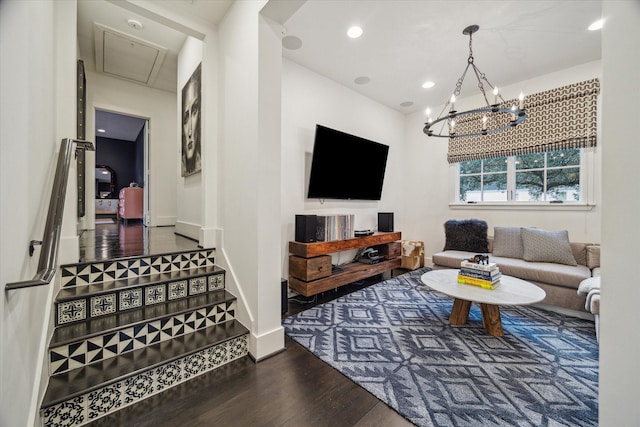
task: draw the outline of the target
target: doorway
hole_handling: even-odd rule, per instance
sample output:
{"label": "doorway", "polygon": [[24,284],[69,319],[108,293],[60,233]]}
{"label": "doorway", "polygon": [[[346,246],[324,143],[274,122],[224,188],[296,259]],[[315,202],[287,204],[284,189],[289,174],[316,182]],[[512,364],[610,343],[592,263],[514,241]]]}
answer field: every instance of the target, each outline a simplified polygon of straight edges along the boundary
{"label": "doorway", "polygon": [[[148,165],[148,119],[117,112],[95,109],[95,204],[95,224],[114,223],[122,220],[140,222],[149,227],[149,212]],[[125,198],[121,207],[119,201],[121,192]]]}

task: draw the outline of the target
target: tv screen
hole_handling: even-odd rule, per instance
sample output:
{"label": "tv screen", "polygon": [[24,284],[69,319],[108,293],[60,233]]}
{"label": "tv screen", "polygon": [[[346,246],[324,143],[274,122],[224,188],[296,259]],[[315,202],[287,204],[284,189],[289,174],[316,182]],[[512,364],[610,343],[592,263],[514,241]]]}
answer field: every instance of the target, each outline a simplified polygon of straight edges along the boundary
{"label": "tv screen", "polygon": [[308,190],[308,198],[325,199],[375,200],[380,200],[382,191],[389,146],[322,126],[316,125],[314,144]]}

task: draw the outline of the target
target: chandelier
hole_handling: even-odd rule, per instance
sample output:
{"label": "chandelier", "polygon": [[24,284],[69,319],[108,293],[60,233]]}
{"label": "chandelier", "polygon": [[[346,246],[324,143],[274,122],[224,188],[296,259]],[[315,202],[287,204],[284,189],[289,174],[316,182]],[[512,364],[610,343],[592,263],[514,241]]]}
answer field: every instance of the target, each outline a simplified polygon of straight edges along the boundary
{"label": "chandelier", "polygon": [[[518,105],[508,105],[499,92],[498,88],[493,86],[488,80],[485,74],[480,71],[475,64],[472,47],[472,35],[479,30],[479,25],[470,25],[463,30],[463,34],[469,36],[469,54],[466,68],[456,84],[455,89],[451,97],[446,103],[436,119],[432,120],[430,116],[430,110],[427,108],[427,121],[422,132],[431,137],[442,137],[455,138],[487,135],[508,130],[522,123],[526,118],[526,113],[524,107],[524,97],[521,92],[518,101]],[[481,108],[461,112],[455,110],[455,102],[461,91],[462,84],[470,67],[477,80],[478,87],[484,98],[486,106]],[[492,90],[493,102],[489,102],[483,82],[487,84]],[[463,126],[456,127],[456,120],[467,122],[461,131],[455,132]],[[445,120],[448,124],[448,134],[444,132]],[[434,130],[437,123],[441,123],[439,131]]]}

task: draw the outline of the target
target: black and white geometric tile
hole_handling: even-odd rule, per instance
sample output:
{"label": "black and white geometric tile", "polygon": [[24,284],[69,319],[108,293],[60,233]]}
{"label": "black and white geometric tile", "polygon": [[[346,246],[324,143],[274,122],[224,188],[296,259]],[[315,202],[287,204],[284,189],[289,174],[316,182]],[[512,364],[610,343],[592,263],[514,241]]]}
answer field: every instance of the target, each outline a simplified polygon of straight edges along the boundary
{"label": "black and white geometric tile", "polygon": [[187,288],[188,280],[182,280],[180,281],[172,282],[168,284],[169,291],[168,292],[168,299],[173,300],[187,297]]}
{"label": "black and white geometric tile", "polygon": [[130,377],[44,409],[41,413],[42,423],[45,427],[75,427],[84,425],[101,417],[150,397],[190,379],[210,371],[230,362],[246,356],[248,352],[248,340],[247,335],[242,335],[167,363],[155,368],[141,372]]}
{"label": "black and white geometric tile", "polygon": [[114,313],[116,312],[116,294],[105,294],[107,295],[102,295],[91,297],[90,300],[91,309],[90,313],[90,317],[94,318]]}
{"label": "black and white geometric tile", "polygon": [[69,323],[84,320],[87,318],[87,314],[86,299],[78,299],[78,300],[63,302],[56,304],[57,313],[56,324],[62,324]]}
{"label": "black and white geometric tile", "polygon": [[214,266],[214,250],[210,249],[190,252],[132,258],[119,260],[78,264],[61,265],[61,272],[62,286],[90,285],[94,283],[122,279],[128,279],[151,274],[164,273],[190,269]]}
{"label": "black and white geometric tile", "polygon": [[119,310],[122,311],[135,308],[142,307],[143,303],[142,288],[135,288],[131,289],[126,289],[120,292],[119,293]]}
{"label": "black and white geometric tile", "polygon": [[160,283],[142,284],[135,287],[123,287],[89,297],[85,296],[79,296],[74,299],[55,302],[57,312],[56,325],[62,325],[100,317],[122,311],[153,305],[225,289],[225,276],[224,271],[216,271],[216,272],[188,279]]}
{"label": "black and white geometric tile", "polygon": [[79,367],[106,359],[160,342],[166,341],[186,334],[235,319],[236,301],[234,300],[207,307],[173,315],[146,323],[124,327],[115,332],[111,331],[77,342],[56,347],[49,350],[49,371],[52,375],[68,371]]}

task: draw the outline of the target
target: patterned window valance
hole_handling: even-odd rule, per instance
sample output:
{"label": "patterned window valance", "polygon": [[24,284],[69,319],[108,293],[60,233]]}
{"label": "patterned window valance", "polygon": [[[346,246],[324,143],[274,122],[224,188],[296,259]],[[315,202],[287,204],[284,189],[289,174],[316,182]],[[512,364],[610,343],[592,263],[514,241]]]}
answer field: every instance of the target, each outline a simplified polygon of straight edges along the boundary
{"label": "patterned window valance", "polygon": [[[518,155],[577,148],[592,147],[596,145],[597,109],[597,96],[599,92],[599,79],[590,80],[527,96],[525,102],[527,117],[523,123],[512,129],[499,133],[482,136],[449,139],[448,162],[453,163],[465,161]],[[463,116],[455,126],[458,134],[481,128],[482,114]],[[509,120],[508,114],[500,114],[495,123],[489,123],[491,127],[506,125]],[[518,100],[510,100],[501,105],[508,108],[517,104]]]}

